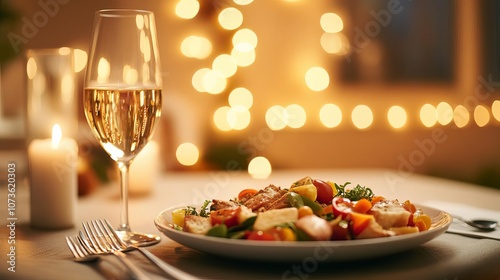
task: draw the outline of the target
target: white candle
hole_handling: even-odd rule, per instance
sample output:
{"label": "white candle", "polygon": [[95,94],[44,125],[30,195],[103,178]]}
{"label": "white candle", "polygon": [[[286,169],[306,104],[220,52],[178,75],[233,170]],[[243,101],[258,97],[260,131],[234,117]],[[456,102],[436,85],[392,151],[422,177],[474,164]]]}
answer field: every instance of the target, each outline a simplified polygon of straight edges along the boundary
{"label": "white candle", "polygon": [[77,202],[77,163],[78,147],[75,140],[68,138],[62,138],[62,133],[59,125],[55,125],[52,134],[52,139],[37,139],[32,141],[29,147],[28,152],[30,167],[31,203],[31,225],[36,228],[55,229],[69,228],[74,226],[75,214],[75,209]]}
{"label": "white candle", "polygon": [[130,167],[129,192],[132,195],[145,195],[150,193],[153,188],[154,182],[157,177],[160,170],[159,165],[159,147],[157,143],[151,140],[136,157],[133,161]]}

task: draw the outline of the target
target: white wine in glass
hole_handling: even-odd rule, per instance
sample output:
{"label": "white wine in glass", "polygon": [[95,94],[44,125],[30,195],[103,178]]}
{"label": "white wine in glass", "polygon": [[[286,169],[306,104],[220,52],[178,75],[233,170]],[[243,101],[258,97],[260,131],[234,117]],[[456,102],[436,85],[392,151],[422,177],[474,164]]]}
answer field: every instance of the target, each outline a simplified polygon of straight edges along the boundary
{"label": "white wine in glass", "polygon": [[148,11],[115,9],[97,11],[95,18],[91,46],[84,83],[84,112],[91,129],[103,148],[117,164],[120,172],[121,204],[120,224],[117,231],[123,240],[134,245],[143,246],[155,244],[161,240],[159,236],[152,234],[132,232],[128,219],[128,173],[130,165],[137,154],[141,151],[151,138],[161,115],[162,101],[162,83],[155,22],[153,13]]}

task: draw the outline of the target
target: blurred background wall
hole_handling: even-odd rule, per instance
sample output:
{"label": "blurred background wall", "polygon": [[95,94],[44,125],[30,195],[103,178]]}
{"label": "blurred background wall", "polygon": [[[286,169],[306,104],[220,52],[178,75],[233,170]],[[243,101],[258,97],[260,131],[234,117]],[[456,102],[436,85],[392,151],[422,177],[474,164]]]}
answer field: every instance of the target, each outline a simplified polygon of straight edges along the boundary
{"label": "blurred background wall", "polygon": [[[64,0],[13,1],[1,0],[2,19],[0,23],[2,56],[0,83],[0,140],[3,162],[18,156],[25,146],[26,70],[25,50],[68,47],[80,50],[84,54],[88,52],[95,10],[109,8],[135,8],[155,11],[164,81],[164,107],[162,121],[155,138],[162,148],[162,159],[166,170],[245,169],[254,158],[263,157],[274,169],[287,168],[390,168],[402,174],[420,173],[436,175],[500,187],[500,117],[499,22],[494,15],[500,8],[494,0],[395,1],[254,0],[203,0],[100,1]],[[81,98],[78,98],[80,141],[92,141],[82,111]],[[81,94],[83,71],[79,70],[77,94]]]}

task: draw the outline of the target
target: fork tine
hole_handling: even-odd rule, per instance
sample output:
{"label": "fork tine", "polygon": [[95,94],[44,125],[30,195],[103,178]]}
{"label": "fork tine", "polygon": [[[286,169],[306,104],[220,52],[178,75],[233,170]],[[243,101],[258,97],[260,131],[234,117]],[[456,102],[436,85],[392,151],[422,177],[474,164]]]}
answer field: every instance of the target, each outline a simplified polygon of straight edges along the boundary
{"label": "fork tine", "polygon": [[86,248],[84,244],[82,239],[75,235],[73,238],[76,249],[79,254],[82,258],[87,256],[91,254],[89,252]]}
{"label": "fork tine", "polygon": [[83,247],[81,241],[78,237],[79,236],[69,236],[71,237],[66,237],[67,242],[70,249],[75,257],[75,258],[80,259],[85,257],[89,255],[88,251]]}
{"label": "fork tine", "polygon": [[119,250],[124,249],[124,248],[114,236],[114,234],[113,236],[114,230],[110,230],[105,224],[103,220],[97,220],[97,222],[99,226],[100,229],[106,237],[106,239],[110,244],[111,246],[117,250]]}
{"label": "fork tine", "polygon": [[81,246],[88,247],[88,250],[94,254],[98,255],[103,254],[111,254],[116,256],[130,271],[134,275],[135,279],[149,279],[149,277],[130,261],[126,257],[120,250],[114,248],[110,245],[106,239],[106,234],[100,229],[98,224],[94,221],[90,222],[82,223],[84,230],[79,232],[79,236],[77,236]]}
{"label": "fork tine", "polygon": [[113,250],[118,250],[122,249],[118,246],[116,244],[105,230],[99,220],[94,220],[93,219],[92,224],[98,234],[99,234],[100,240],[108,249]]}
{"label": "fork tine", "polygon": [[109,246],[104,243],[106,242],[102,242],[102,241],[96,228],[93,221],[89,222],[87,222],[86,226],[84,223],[84,228],[90,241],[95,248],[96,250],[105,252],[109,250]]}
{"label": "fork tine", "polygon": [[80,236],[87,246],[87,247],[91,248],[96,251],[98,251],[101,249],[100,248],[96,242],[96,240],[91,236],[93,235],[91,231],[90,225],[88,223],[82,222],[83,230],[84,228],[84,234],[81,230],[80,232]]}
{"label": "fork tine", "polygon": [[[104,252],[102,251],[101,251],[99,247],[94,246],[92,239],[88,237],[85,233],[80,230],[78,238],[83,246],[82,247],[86,249],[90,254],[98,254]],[[90,243],[89,241],[90,239]]]}
{"label": "fork tine", "polygon": [[100,221],[102,221],[104,225],[107,230],[107,232],[110,232],[113,236],[114,238],[122,248],[125,248],[129,246],[118,236],[118,235],[110,223],[107,219],[104,219]]}
{"label": "fork tine", "polygon": [[70,250],[74,257],[78,259],[79,257],[80,259],[80,257],[72,241],[69,236],[64,237],[66,238],[66,242]]}

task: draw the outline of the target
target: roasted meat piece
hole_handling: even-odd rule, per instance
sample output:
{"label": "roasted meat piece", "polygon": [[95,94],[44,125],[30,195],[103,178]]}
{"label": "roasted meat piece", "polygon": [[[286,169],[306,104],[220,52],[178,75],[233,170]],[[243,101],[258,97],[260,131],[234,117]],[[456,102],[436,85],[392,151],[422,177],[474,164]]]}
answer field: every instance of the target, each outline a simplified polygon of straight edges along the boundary
{"label": "roasted meat piece", "polygon": [[237,202],[231,200],[229,201],[213,199],[210,207],[210,211],[215,211],[223,209],[234,209],[240,206],[241,205]]}
{"label": "roasted meat piece", "polygon": [[256,194],[245,201],[241,202],[243,205],[249,208],[254,212],[258,212],[265,211],[269,205],[271,205],[282,197],[287,191],[273,185],[270,185],[265,188],[260,190]]}
{"label": "roasted meat piece", "polygon": [[288,208],[286,207],[291,207],[290,203],[288,201],[288,192],[284,194],[281,197],[270,204],[269,204],[265,206],[265,210],[277,209]]}

